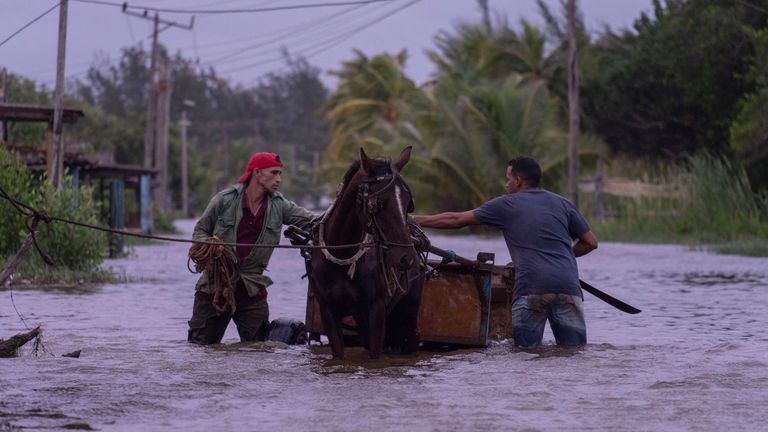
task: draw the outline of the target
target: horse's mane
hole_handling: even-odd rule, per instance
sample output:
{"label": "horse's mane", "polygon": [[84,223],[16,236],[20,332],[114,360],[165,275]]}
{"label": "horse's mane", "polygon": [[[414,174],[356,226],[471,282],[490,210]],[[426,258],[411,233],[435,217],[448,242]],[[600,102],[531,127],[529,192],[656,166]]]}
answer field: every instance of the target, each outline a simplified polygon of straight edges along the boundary
{"label": "horse's mane", "polygon": [[[354,176],[359,170],[361,166],[360,160],[354,160],[350,165],[346,173],[344,174],[342,182],[342,190],[346,187]],[[387,158],[372,158],[371,160],[374,164],[377,172],[379,168],[385,168],[388,172],[390,169],[390,160]]]}
{"label": "horse's mane", "polygon": [[342,185],[346,186],[352,178],[357,172],[360,168],[361,164],[360,160],[354,160],[343,177],[342,184]]}
{"label": "horse's mane", "polygon": [[[336,198],[337,200],[345,194],[346,190],[349,186],[349,184],[353,177],[357,174],[361,167],[361,160],[354,160],[350,165],[347,171],[343,177],[342,183],[337,193]],[[378,168],[385,167],[389,170],[390,164],[390,160],[383,158],[375,158],[371,159],[375,164],[375,167],[378,172]],[[335,206],[333,204],[329,210],[332,210]]]}

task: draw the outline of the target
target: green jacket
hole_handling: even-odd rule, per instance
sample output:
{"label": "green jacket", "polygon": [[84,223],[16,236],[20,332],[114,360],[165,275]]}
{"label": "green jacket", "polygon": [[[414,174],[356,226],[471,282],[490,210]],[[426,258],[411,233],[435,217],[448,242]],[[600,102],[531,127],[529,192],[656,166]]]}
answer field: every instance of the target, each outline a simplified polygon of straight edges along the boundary
{"label": "green jacket", "polygon": [[[193,232],[193,240],[204,240],[212,236],[216,236],[226,243],[236,243],[237,228],[242,217],[242,204],[243,184],[237,184],[218,193],[212,198],[203,214],[197,223]],[[288,200],[280,192],[269,193],[264,225],[256,243],[267,245],[278,245],[280,238],[281,225],[295,225],[303,229],[308,228],[310,221],[316,216],[307,210]],[[256,296],[260,291],[274,283],[268,276],[263,275],[274,249],[270,248],[254,247],[249,256],[237,265],[237,277],[241,277],[250,296]],[[208,283],[208,275],[204,272],[196,286],[196,290],[211,293],[211,288]]]}

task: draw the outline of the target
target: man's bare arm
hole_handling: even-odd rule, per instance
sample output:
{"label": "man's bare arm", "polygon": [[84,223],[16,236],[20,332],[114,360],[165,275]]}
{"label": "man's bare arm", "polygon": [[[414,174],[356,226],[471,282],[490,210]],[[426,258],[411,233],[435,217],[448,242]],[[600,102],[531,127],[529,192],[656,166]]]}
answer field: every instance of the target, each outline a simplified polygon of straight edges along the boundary
{"label": "man's bare arm", "polygon": [[482,224],[474,215],[473,211],[467,211],[463,212],[446,212],[433,215],[412,215],[413,220],[422,227],[427,228],[452,229],[460,228],[471,225],[480,225]]}
{"label": "man's bare arm", "polygon": [[598,242],[596,237],[591,230],[581,236],[576,242],[573,246],[573,251],[575,256],[578,257],[585,255],[590,252],[598,248]]}

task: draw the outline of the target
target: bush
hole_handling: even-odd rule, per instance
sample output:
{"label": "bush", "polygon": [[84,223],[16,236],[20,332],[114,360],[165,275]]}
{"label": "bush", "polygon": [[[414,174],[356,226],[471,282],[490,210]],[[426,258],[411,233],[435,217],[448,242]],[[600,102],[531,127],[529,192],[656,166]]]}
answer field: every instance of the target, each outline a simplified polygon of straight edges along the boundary
{"label": "bush", "polygon": [[741,253],[751,255],[765,255],[768,243],[768,196],[765,192],[756,193],[751,186],[744,167],[723,157],[702,153],[688,159],[686,165],[673,168],[645,166],[647,170],[641,174],[629,173],[635,178],[661,185],[675,185],[679,192],[671,196],[621,197],[605,196],[605,205],[609,215],[606,221],[594,221],[596,231],[601,239],[620,241],[653,242],[677,242],[695,245],[715,245],[714,250],[724,253]]}
{"label": "bush", "polygon": [[[76,190],[66,187],[62,190],[56,190],[48,182],[37,179],[7,150],[0,148],[0,186],[14,198],[26,204],[44,211],[49,215],[89,224],[98,224],[98,208],[92,197],[92,189],[85,187]],[[37,237],[38,243],[43,251],[52,257],[56,265],[75,270],[90,270],[102,262],[106,244],[106,236],[102,232],[57,221],[52,221],[47,224],[43,222],[38,224]],[[6,222],[8,229],[0,230],[0,256],[10,256],[15,254],[28,233],[25,226],[27,217],[18,212],[6,199],[0,203],[0,219]],[[33,263],[41,263],[40,257],[35,253],[30,253],[26,258]]]}
{"label": "bush", "polygon": [[680,221],[680,229],[697,233],[697,237],[704,242],[716,242],[756,237],[765,239],[768,233],[762,216],[764,212],[764,197],[754,192],[751,186],[745,170],[741,165],[733,163],[727,159],[703,153],[699,155],[689,158],[689,170],[693,179],[689,192],[682,197],[682,217]]}
{"label": "bush", "polygon": [[[0,187],[13,197],[21,201],[27,202],[40,201],[36,196],[32,177],[23,165],[16,160],[15,156],[0,145]],[[26,235],[25,222],[26,218],[13,207],[9,201],[0,198],[0,218],[3,222],[3,227],[0,231],[0,256],[15,254],[19,248]]]}

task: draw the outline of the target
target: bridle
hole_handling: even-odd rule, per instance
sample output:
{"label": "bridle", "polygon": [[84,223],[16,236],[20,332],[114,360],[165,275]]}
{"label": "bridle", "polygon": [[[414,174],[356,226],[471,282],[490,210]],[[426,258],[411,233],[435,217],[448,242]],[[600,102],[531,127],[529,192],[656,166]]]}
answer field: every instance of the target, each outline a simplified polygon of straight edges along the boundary
{"label": "bridle", "polygon": [[[406,214],[413,211],[414,207],[412,192],[395,168],[390,164],[390,173],[364,179],[359,182],[356,202],[364,217],[364,225],[365,235],[362,242],[368,242],[372,240],[375,246],[380,271],[390,299],[388,309],[394,306],[397,302],[407,291],[407,283],[403,286],[398,279],[393,268],[385,268],[386,255],[389,248],[413,248],[415,252],[415,246],[409,234],[407,243],[389,241],[385,232],[382,228],[378,218],[383,206],[382,195],[399,184],[407,192],[409,201],[407,206]],[[362,247],[351,257],[344,259],[337,258],[327,249],[320,249],[326,260],[341,266],[349,266],[347,274],[350,279],[354,277],[357,261],[368,251]],[[317,227],[317,239],[320,246],[325,246],[325,223],[331,212],[333,205],[320,220]],[[382,188],[372,191],[372,186],[382,182],[387,182]],[[406,218],[403,223],[408,227]]]}
{"label": "bridle", "polygon": [[[390,164],[390,173],[385,174],[370,178],[363,179],[358,187],[357,204],[361,209],[365,219],[364,223],[366,232],[372,234],[377,244],[386,247],[414,247],[413,242],[403,243],[389,241],[386,234],[377,219],[377,215],[383,208],[383,204],[380,198],[382,195],[397,184],[401,186],[406,192],[409,198],[406,214],[412,212],[414,208],[413,198],[410,189],[404,181],[397,170]],[[384,181],[387,182],[385,186],[375,191],[371,191],[371,186]],[[406,219],[402,222],[406,223]]]}
{"label": "bridle", "polygon": [[[406,275],[406,280],[401,282],[394,268],[385,266],[387,252],[391,248],[411,248],[416,252],[415,246],[409,234],[407,243],[401,243],[388,240],[385,230],[383,230],[379,221],[379,214],[383,208],[381,197],[397,185],[402,187],[408,195],[408,203],[405,214],[403,214],[403,222],[408,235],[407,213],[414,211],[414,206],[412,192],[395,168],[389,163],[390,173],[363,179],[358,187],[358,193],[356,198],[357,204],[365,218],[364,223],[366,234],[372,236],[377,247],[380,274],[386,287],[389,300],[387,304],[387,312],[389,312],[407,292],[409,283]],[[382,182],[387,183],[381,188],[372,192],[372,186]]]}

